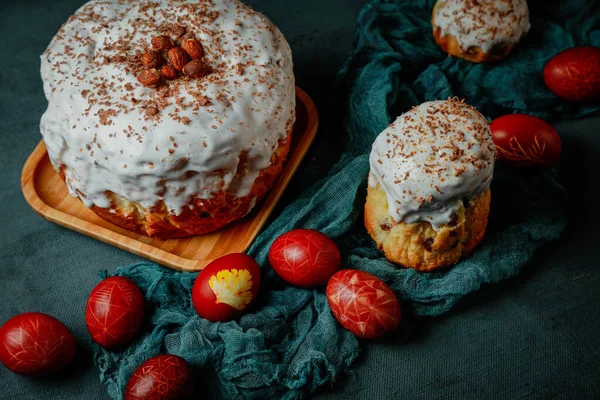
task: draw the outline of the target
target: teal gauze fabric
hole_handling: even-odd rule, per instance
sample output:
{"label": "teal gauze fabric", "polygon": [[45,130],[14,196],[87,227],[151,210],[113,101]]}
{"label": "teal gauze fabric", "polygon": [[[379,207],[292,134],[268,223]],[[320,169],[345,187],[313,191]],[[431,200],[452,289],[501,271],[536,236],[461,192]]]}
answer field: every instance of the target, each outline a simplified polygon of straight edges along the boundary
{"label": "teal gauze fabric", "polygon": [[95,346],[95,359],[111,398],[120,399],[128,379],[138,365],[148,358],[165,352],[180,355],[196,368],[198,391],[219,398],[300,398],[323,385],[334,381],[350,367],[360,348],[357,339],[337,323],[329,310],[323,288],[312,290],[299,289],[284,283],[274,275],[267,261],[268,247],[278,235],[295,228],[314,228],[334,238],[342,250],[345,268],[357,268],[370,272],[386,281],[401,300],[404,315],[433,316],[446,312],[465,295],[481,286],[514,276],[540,246],[559,237],[566,224],[565,204],[566,194],[557,181],[554,170],[526,171],[497,167],[492,187],[492,207],[487,235],[475,252],[454,267],[433,273],[422,273],[392,266],[375,247],[365,230],[362,221],[369,165],[368,156],[373,140],[397,115],[424,101],[460,96],[490,118],[509,113],[522,112],[545,118],[575,118],[591,114],[600,109],[600,104],[572,104],[555,97],[544,85],[541,74],[545,62],[558,52],[574,45],[600,45],[600,12],[598,2],[591,0],[529,1],[532,29],[506,60],[492,65],[475,64],[448,57],[436,44],[431,33],[430,18],[434,0],[398,0],[394,2],[373,1],[366,5],[359,16],[354,50],[340,73],[339,90],[333,102],[344,107],[340,112],[339,122],[322,131],[319,135],[337,135],[343,150],[338,161],[325,178],[308,188],[280,214],[256,240],[249,252],[262,266],[263,280],[258,299],[249,312],[238,320],[222,323],[212,323],[197,316],[192,306],[190,292],[196,274],[174,272],[149,262],[117,269],[116,274],[132,278],[144,292],[148,305],[148,316],[137,341],[121,352],[110,352]]}

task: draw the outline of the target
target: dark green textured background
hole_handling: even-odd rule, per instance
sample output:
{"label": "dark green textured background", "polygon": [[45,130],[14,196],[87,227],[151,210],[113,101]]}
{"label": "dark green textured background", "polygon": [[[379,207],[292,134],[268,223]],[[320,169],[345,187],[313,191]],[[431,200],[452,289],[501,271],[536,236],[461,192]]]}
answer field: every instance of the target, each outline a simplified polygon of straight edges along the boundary
{"label": "dark green textured background", "polygon": [[[564,156],[560,164],[561,180],[570,194],[570,222],[563,237],[537,253],[518,277],[475,292],[442,317],[406,322],[396,338],[386,342],[364,343],[352,376],[318,392],[315,397],[324,399],[467,398],[600,398],[600,273],[599,216],[597,194],[600,153],[600,117],[565,122],[555,125],[564,142]],[[140,258],[45,221],[28,206],[20,191],[20,173],[25,160],[40,139],[39,119],[46,107],[39,71],[39,57],[60,26],[84,1],[78,0],[48,1],[46,0],[0,1],[0,105],[0,323],[20,312],[39,311],[52,314],[67,324],[79,342],[77,359],[67,371],[54,378],[34,379],[14,375],[0,366],[0,399],[108,399],[98,379],[98,372],[91,362],[90,346],[84,320],[86,297],[98,280],[97,271],[137,262]],[[354,0],[259,0],[247,2],[264,13],[280,27],[293,49],[297,81],[317,102],[322,127],[331,123],[330,104],[343,97],[332,91],[334,75],[351,47],[356,16],[364,1]],[[321,133],[283,201],[294,195],[293,188],[316,180],[335,160],[337,137],[326,137]]]}

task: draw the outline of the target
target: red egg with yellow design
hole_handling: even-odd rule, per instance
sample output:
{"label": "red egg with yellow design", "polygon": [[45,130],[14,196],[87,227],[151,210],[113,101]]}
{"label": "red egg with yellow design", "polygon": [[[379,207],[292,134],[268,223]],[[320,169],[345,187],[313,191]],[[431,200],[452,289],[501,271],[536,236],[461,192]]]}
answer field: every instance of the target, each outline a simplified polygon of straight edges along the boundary
{"label": "red egg with yellow design", "polygon": [[233,253],[221,257],[213,261],[204,268],[197,277],[192,289],[192,301],[195,309],[200,316],[211,321],[228,321],[236,318],[245,312],[257,295],[260,284],[260,269],[256,261],[248,255],[239,253]]}

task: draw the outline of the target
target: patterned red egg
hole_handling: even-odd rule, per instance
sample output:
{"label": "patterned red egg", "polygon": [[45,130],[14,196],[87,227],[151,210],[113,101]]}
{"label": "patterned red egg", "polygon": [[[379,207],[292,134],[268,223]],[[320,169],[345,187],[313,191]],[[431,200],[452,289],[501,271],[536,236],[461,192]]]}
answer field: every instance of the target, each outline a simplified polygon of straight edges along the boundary
{"label": "patterned red egg", "polygon": [[47,375],[61,370],[71,362],[76,352],[76,343],[74,337],[66,326],[54,317],[46,314],[35,312],[29,312],[17,315],[5,322],[0,328],[0,361],[10,370],[16,373],[27,375]]}
{"label": "patterned red egg", "polygon": [[111,349],[119,348],[130,342],[138,331],[142,323],[144,315],[144,298],[140,290],[131,279],[118,276],[114,276],[105,279],[93,289],[88,299],[86,307],[86,325],[93,340],[104,348]]}
{"label": "patterned red egg", "polygon": [[293,285],[307,288],[325,284],[334,273],[340,268],[341,262],[340,252],[335,242],[325,235],[317,231],[308,229],[296,229],[283,234],[274,241],[269,252],[269,261],[275,272],[284,280]]}
{"label": "patterned red egg", "polygon": [[260,268],[254,259],[247,255],[239,253],[233,253],[221,257],[213,261],[202,270],[195,281],[192,290],[192,301],[195,309],[201,317],[213,321],[227,321],[238,317],[248,308],[257,295],[260,283]]}
{"label": "patterned red egg", "polygon": [[519,114],[512,114],[499,117],[491,122],[490,127],[497,150],[497,154],[500,161],[513,166],[538,166],[542,167],[552,165],[559,159],[562,149],[561,139],[552,126],[540,119],[529,115]]}
{"label": "patterned red egg", "polygon": [[326,292],[328,302],[333,314],[342,326],[360,338],[370,339],[385,335],[397,329],[401,316],[400,303],[391,289],[380,279],[366,272],[350,269],[346,269],[337,272],[332,276],[327,285]]}
{"label": "patterned red egg", "polygon": [[160,355],[149,359],[140,365],[135,371],[129,380],[125,390],[124,400],[162,400],[181,399],[190,396],[192,391],[192,372],[188,363],[181,357],[174,355]]}
{"label": "patterned red egg", "polygon": [[571,101],[583,102],[590,101],[600,98],[600,48],[587,46],[582,46],[565,50],[554,57],[544,66],[543,77],[546,84],[551,91],[558,96]]}

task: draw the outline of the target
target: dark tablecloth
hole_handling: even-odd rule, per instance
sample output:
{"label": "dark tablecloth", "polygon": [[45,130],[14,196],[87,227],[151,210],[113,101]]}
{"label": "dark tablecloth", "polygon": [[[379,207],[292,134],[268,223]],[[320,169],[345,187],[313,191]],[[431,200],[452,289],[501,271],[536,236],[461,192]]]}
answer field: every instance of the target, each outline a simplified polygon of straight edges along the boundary
{"label": "dark tablecloth", "polygon": [[[320,390],[315,397],[332,399],[447,398],[600,398],[600,271],[598,195],[600,148],[600,117],[564,122],[555,125],[564,142],[564,155],[560,167],[561,180],[570,194],[570,221],[564,236],[538,252],[518,277],[474,292],[443,317],[406,321],[394,340],[364,343],[352,376],[346,377],[332,387]],[[97,271],[134,263],[141,258],[45,221],[30,208],[21,193],[20,176],[23,164],[40,139],[39,119],[46,107],[39,71],[39,57],[60,26],[83,2],[79,0],[46,1],[42,0],[21,0],[0,3],[0,166],[0,324],[17,313],[28,311],[46,312],[60,319],[72,330],[79,344],[76,360],[66,371],[52,378],[36,379],[14,375],[0,366],[0,397],[8,399],[108,399],[91,359],[90,340],[85,327],[84,310],[87,296],[98,280]],[[332,122],[327,109],[338,100],[332,90],[332,81],[351,46],[356,15],[364,2],[359,0],[256,0],[247,2],[264,13],[280,27],[293,48],[297,83],[311,95],[319,108],[322,127]],[[336,160],[329,148],[336,144],[336,137],[326,137],[322,131],[282,202],[295,196],[293,188],[315,180]]]}

